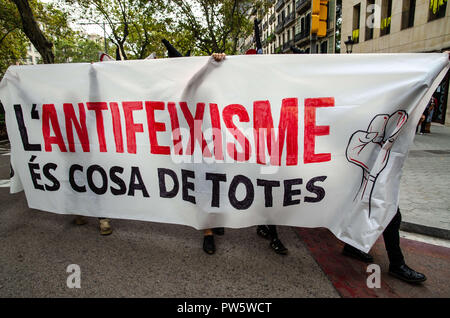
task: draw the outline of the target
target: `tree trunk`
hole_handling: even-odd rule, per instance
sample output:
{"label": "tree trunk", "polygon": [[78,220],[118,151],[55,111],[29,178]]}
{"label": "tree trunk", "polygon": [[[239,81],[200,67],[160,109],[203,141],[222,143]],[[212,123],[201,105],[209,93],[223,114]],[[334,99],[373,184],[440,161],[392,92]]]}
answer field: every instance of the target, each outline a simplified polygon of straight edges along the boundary
{"label": "tree trunk", "polygon": [[25,34],[40,54],[42,57],[45,64],[49,64],[54,63],[54,55],[52,51],[53,43],[48,41],[39,27],[36,21],[31,8],[27,0],[13,0],[19,11],[22,20],[23,30]]}

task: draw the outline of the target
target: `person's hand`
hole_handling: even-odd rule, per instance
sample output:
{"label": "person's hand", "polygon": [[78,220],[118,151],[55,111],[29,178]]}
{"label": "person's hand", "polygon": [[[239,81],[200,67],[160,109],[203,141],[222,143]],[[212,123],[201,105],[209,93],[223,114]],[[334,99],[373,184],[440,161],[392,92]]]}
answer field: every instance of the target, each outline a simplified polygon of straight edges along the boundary
{"label": "person's hand", "polygon": [[226,54],[224,53],[213,53],[212,56],[215,61],[218,62],[222,61],[224,58],[225,60]]}
{"label": "person's hand", "polygon": [[443,53],[447,53],[449,56],[449,61],[450,59],[450,51],[446,51]]}

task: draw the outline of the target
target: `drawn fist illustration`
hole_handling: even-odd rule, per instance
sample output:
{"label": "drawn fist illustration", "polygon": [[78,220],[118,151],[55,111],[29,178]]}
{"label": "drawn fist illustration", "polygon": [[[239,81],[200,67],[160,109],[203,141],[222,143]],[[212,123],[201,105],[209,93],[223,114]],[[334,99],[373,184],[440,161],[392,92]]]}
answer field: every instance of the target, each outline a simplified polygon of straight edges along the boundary
{"label": "drawn fist illustration", "polygon": [[352,134],[349,141],[346,152],[346,156],[348,161],[362,168],[363,172],[362,181],[356,197],[361,193],[361,199],[368,199],[369,203],[369,216],[370,214],[370,202],[373,190],[376,180],[387,164],[391,149],[401,130],[407,121],[408,115],[405,111],[399,110],[390,115],[386,114],[380,114],[374,117],[370,123],[366,131],[359,130]]}

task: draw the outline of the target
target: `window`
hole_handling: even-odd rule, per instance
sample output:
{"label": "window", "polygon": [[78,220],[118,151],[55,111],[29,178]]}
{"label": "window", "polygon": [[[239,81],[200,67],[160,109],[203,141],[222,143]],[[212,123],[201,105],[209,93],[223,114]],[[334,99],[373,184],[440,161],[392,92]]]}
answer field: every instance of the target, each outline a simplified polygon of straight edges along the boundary
{"label": "window", "polygon": [[382,5],[381,25],[380,26],[381,31],[380,32],[380,36],[382,36],[386,35],[390,33],[391,18],[392,4],[392,0],[383,0]]}
{"label": "window", "polygon": [[[365,36],[365,40],[367,41],[373,39],[373,34],[375,23],[375,0],[368,0],[367,3],[366,12],[367,20],[366,18]],[[371,19],[369,22],[369,18]]]}
{"label": "window", "polygon": [[428,21],[432,21],[440,18],[445,17],[447,4],[447,0],[429,0],[430,4],[429,15]]}
{"label": "window", "polygon": [[305,24],[306,32],[308,34],[310,33],[311,21],[311,15],[309,12],[308,15],[307,14]]}
{"label": "window", "polygon": [[414,23],[415,13],[415,9],[416,1],[414,0],[403,0],[402,15],[402,21],[401,30],[406,29],[412,27],[413,27]]}
{"label": "window", "polygon": [[352,38],[354,42],[355,43],[359,43],[359,36],[360,22],[361,4],[358,4],[353,7],[353,19]]}

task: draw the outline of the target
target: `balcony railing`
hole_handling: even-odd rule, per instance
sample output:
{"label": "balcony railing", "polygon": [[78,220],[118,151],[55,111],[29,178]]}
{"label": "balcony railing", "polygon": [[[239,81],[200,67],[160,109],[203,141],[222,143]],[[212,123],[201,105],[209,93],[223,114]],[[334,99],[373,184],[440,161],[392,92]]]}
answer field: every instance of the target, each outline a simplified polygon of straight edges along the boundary
{"label": "balcony railing", "polygon": [[284,20],[282,20],[276,25],[275,29],[275,33],[281,33],[284,27]]}
{"label": "balcony railing", "polygon": [[278,12],[284,4],[284,0],[280,0],[276,3],[275,8],[275,10]]}
{"label": "balcony railing", "polygon": [[310,33],[305,30],[304,30],[300,32],[294,35],[296,36],[294,38],[295,42],[297,42],[306,38],[309,38]]}
{"label": "balcony railing", "polygon": [[297,0],[295,6],[295,10],[298,11],[307,7],[306,4],[309,3],[310,5],[311,0]]}
{"label": "balcony railing", "polygon": [[290,49],[290,47],[294,45],[294,41],[292,40],[291,40],[287,41],[287,42],[283,44],[283,51],[286,51]]}
{"label": "balcony railing", "polygon": [[275,20],[275,14],[274,13],[270,16],[269,20],[269,24],[272,24]]}
{"label": "balcony railing", "polygon": [[286,18],[284,24],[285,27],[291,25],[295,20],[295,12],[291,12]]}

